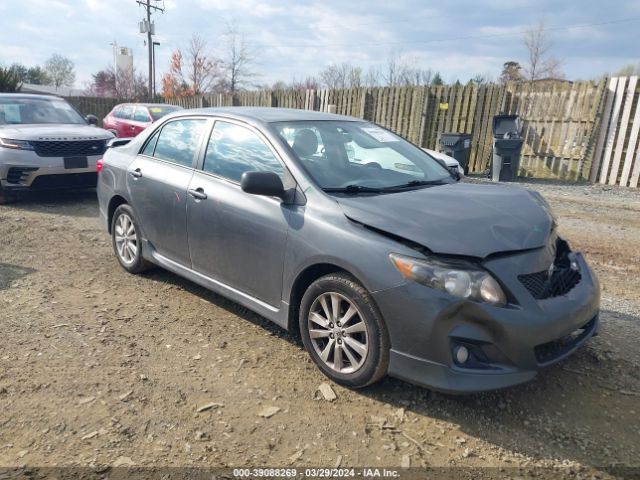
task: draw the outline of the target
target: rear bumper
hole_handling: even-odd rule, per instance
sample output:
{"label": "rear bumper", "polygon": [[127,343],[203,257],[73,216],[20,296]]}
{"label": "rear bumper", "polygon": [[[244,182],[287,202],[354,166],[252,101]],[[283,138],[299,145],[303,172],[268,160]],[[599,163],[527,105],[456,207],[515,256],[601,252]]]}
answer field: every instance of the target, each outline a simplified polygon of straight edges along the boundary
{"label": "rear bumper", "polygon": [[[528,293],[518,290],[518,304],[502,308],[458,299],[414,283],[375,293],[374,297],[382,313],[389,331],[392,347],[388,374],[422,386],[449,393],[469,393],[507,387],[531,380],[539,371],[568,357],[597,332],[600,295],[600,285],[581,255],[575,254],[582,273],[581,282],[565,295],[542,301],[524,298]],[[517,262],[507,259],[498,261],[491,267],[495,270],[501,269],[500,261],[506,268],[517,263],[524,264],[535,257],[535,253],[519,255]],[[454,350],[463,345],[471,352],[470,360],[460,365],[454,358]]]}

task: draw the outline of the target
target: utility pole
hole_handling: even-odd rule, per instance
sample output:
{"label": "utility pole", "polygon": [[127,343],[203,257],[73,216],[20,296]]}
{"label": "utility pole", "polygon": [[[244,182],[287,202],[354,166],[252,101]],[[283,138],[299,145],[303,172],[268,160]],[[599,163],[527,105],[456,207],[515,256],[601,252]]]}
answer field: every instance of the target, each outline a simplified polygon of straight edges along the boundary
{"label": "utility pole", "polygon": [[[156,5],[151,5],[151,0],[136,0],[137,3],[145,8],[146,12],[146,21],[142,21],[145,29],[141,28],[141,33],[147,33],[148,59],[149,64],[148,87],[149,96],[153,96],[153,72],[154,68],[153,41],[152,37],[155,33],[154,29],[152,26],[151,19],[152,11],[157,11],[164,12],[164,8],[159,7]],[[153,1],[157,2],[160,0],[155,0]]]}

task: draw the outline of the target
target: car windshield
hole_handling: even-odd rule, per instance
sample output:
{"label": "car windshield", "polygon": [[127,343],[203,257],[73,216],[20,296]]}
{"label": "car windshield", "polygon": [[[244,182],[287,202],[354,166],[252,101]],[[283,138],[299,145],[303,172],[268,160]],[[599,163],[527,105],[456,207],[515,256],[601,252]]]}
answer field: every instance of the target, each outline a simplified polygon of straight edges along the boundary
{"label": "car windshield", "polygon": [[23,98],[17,97],[11,98],[7,97],[3,98],[0,97],[0,125],[31,124],[86,124],[85,119],[69,104],[65,100],[57,98]]}
{"label": "car windshield", "polygon": [[148,107],[148,109],[154,121],[155,121],[168,114],[182,109],[183,108],[178,106],[162,105],[154,105]]}
{"label": "car windshield", "polygon": [[295,121],[273,123],[278,134],[286,141],[309,174],[325,191],[352,193],[379,193],[454,182],[450,173],[428,154],[391,132],[368,122],[338,121]]}

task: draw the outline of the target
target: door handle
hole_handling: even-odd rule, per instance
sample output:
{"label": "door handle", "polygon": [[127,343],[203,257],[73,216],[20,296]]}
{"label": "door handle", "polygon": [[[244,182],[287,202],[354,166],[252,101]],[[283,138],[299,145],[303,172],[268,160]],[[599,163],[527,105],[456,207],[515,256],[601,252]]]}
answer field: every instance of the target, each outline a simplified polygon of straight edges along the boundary
{"label": "door handle", "polygon": [[207,199],[207,195],[202,188],[197,188],[199,189],[189,189],[188,192],[192,197],[198,200],[202,200]]}
{"label": "door handle", "polygon": [[138,168],[130,172],[130,175],[135,178],[139,178],[143,176],[141,170]]}

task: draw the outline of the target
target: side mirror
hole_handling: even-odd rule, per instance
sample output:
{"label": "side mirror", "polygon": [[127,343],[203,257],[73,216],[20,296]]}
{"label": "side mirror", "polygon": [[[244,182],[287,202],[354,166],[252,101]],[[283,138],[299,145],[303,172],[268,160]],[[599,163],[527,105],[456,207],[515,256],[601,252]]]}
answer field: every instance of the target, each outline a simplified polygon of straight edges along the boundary
{"label": "side mirror", "polygon": [[277,197],[283,199],[285,198],[286,194],[281,178],[273,172],[265,172],[252,171],[243,173],[241,180],[241,187],[243,191],[250,194]]}
{"label": "side mirror", "polygon": [[88,123],[86,124],[97,126],[98,123],[98,119],[95,115],[89,114],[87,116],[86,114],[85,121]]}
{"label": "side mirror", "polygon": [[107,141],[106,146],[106,148],[113,148],[123,146],[129,143],[132,139],[133,138],[128,138],[116,137],[118,138],[113,138]]}

